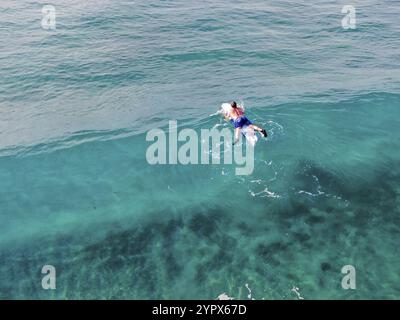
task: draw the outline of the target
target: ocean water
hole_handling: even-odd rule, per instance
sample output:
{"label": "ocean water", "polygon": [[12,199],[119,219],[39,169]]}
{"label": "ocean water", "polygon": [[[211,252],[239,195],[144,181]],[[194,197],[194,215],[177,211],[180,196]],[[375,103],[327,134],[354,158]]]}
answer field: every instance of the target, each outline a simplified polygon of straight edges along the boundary
{"label": "ocean water", "polygon": [[[236,299],[343,299],[400,299],[400,50],[399,1],[353,1],[357,16],[356,28],[345,30],[342,25],[344,1],[272,1],[180,0],[152,1],[92,0],[12,1],[2,0],[0,7],[0,299],[214,299],[223,292]],[[150,165],[146,159],[146,132],[152,128],[167,128],[169,120],[177,120],[179,128],[210,129],[217,125],[231,128],[214,114],[220,104],[233,99],[244,102],[248,118],[267,129],[269,137],[256,144],[254,173],[247,176],[235,176],[235,165]],[[43,265],[55,266],[57,274],[57,290],[44,290],[41,285]],[[56,30],[46,30],[41,27],[42,7],[51,3],[56,10]],[[356,290],[344,290],[341,285],[344,265],[353,265],[356,271]]]}

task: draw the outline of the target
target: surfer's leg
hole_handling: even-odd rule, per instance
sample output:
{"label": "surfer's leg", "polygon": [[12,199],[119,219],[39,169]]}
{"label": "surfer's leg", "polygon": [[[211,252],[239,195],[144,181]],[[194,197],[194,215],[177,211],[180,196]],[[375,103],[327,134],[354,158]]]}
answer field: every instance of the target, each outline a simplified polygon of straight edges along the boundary
{"label": "surfer's leg", "polygon": [[250,125],[249,126],[249,127],[257,131],[261,132],[262,130],[263,129],[253,124],[252,124]]}
{"label": "surfer's leg", "polygon": [[265,137],[267,137],[267,133],[265,129],[259,127],[253,124],[252,124],[248,126],[255,130],[259,132]]}
{"label": "surfer's leg", "polygon": [[234,134],[234,138],[233,145],[236,144],[239,140],[240,132],[241,128],[240,127],[236,127],[238,128],[235,128]]}

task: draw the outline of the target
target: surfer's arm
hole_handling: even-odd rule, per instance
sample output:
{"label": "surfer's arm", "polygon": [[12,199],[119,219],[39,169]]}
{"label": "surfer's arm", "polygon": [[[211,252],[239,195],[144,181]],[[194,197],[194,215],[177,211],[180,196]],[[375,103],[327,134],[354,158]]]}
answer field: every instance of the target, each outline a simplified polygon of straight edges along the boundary
{"label": "surfer's arm", "polygon": [[240,132],[241,128],[239,127],[237,128],[235,128],[234,135],[234,140],[233,145],[237,143],[239,140]]}

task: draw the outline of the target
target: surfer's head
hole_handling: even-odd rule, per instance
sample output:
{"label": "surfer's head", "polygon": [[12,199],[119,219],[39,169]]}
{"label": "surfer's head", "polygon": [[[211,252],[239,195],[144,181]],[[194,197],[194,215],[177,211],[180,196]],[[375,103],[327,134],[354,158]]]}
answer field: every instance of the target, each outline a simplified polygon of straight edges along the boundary
{"label": "surfer's head", "polygon": [[231,102],[231,107],[233,108],[237,108],[237,103],[234,101]]}

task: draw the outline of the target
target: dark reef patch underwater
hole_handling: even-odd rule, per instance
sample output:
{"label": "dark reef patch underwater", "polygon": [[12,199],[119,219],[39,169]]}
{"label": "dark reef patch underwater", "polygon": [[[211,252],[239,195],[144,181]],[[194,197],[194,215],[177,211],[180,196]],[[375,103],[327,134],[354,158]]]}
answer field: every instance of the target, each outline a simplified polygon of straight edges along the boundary
{"label": "dark reef patch underwater", "polygon": [[[161,212],[148,213],[149,219],[132,226],[114,223],[112,231],[106,233],[99,239],[94,239],[86,232],[41,237],[20,246],[3,248],[0,255],[0,298],[81,299],[176,299],[195,298],[212,299],[224,292],[235,298],[247,299],[248,291],[245,285],[249,285],[255,299],[296,299],[290,288],[299,287],[304,298],[399,298],[400,261],[398,247],[400,239],[399,206],[399,174],[385,169],[361,181],[347,181],[309,161],[299,161],[297,171],[291,179],[296,190],[311,190],[314,186],[311,180],[318,179],[320,193],[310,197],[299,197],[298,193],[289,193],[285,201],[273,206],[267,203],[253,211],[244,212],[242,208],[218,206],[206,203],[180,210],[166,209]],[[47,262],[57,267],[57,291],[41,290],[41,266]],[[356,266],[358,289],[352,292],[345,291],[340,287],[342,266],[349,264]],[[399,162],[393,161],[387,164],[387,168],[399,168]],[[325,194],[336,194],[336,199]]]}

